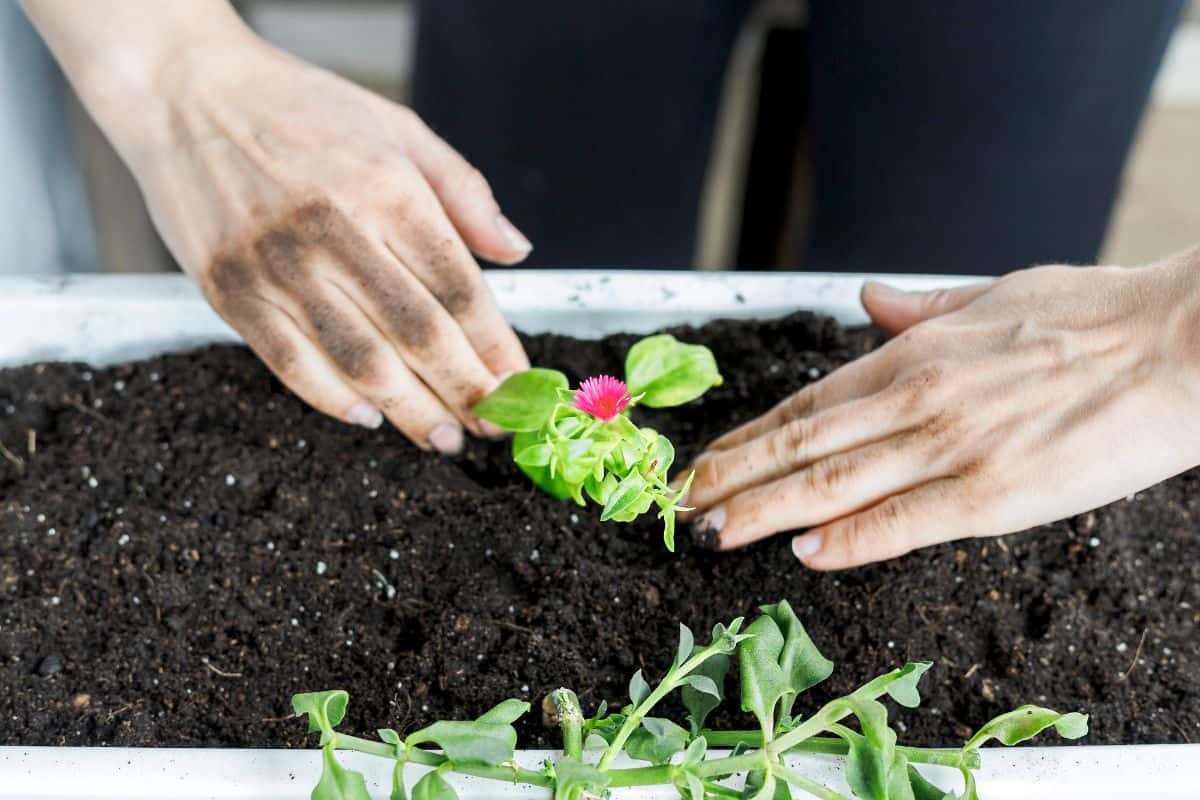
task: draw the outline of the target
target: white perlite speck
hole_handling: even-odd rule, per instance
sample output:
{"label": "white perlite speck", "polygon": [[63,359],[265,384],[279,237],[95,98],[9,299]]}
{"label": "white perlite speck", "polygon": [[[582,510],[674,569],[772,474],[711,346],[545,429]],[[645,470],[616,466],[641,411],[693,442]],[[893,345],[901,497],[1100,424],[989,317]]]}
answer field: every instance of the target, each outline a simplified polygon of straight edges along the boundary
{"label": "white perlite speck", "polygon": [[227,474],[225,478],[225,482],[227,486],[234,486],[237,481],[236,477],[232,474]]}
{"label": "white perlite speck", "polygon": [[316,575],[324,575],[327,570],[327,564],[323,561],[318,561],[316,567]]}

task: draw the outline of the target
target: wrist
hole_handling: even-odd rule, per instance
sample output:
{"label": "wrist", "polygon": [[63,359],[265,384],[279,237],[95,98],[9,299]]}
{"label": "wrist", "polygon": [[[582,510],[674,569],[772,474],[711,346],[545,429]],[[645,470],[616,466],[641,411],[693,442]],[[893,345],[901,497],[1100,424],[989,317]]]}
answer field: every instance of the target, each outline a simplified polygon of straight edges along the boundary
{"label": "wrist", "polygon": [[104,6],[104,25],[95,26],[95,11],[80,13],[86,7],[72,0],[24,0],[25,9],[52,51],[86,108],[125,159],[134,151],[166,140],[170,130],[170,109],[180,69],[198,52],[213,48],[241,48],[258,41],[225,0],[128,0]]}

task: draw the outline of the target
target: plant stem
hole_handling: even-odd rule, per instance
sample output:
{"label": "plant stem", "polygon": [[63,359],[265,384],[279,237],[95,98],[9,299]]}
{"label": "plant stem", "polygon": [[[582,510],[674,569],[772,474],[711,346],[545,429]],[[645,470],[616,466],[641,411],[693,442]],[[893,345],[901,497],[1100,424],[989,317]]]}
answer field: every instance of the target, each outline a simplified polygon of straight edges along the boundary
{"label": "plant stem", "polygon": [[[766,746],[775,755],[794,748],[852,713],[852,709],[844,698],[837,698],[827,703],[802,723]],[[859,699],[876,699],[886,692],[888,686],[895,681],[900,670],[896,670],[874,679],[853,692],[852,696]]]}
{"label": "plant stem", "polygon": [[563,746],[564,754],[569,758],[578,759],[582,758],[582,731],[583,715],[577,696],[573,691],[565,688],[560,688],[551,693],[551,699],[554,705],[563,738]]}
{"label": "plant stem", "polygon": [[851,800],[847,797],[782,765],[776,764],[773,769],[776,775],[796,787],[823,800]]}
{"label": "plant stem", "polygon": [[598,769],[605,770],[610,766],[617,754],[621,752],[627,739],[638,727],[647,713],[664,697],[679,685],[679,680],[685,677],[718,652],[720,648],[720,643],[714,643],[689,659],[683,664],[668,673],[663,680],[641,704],[630,713],[597,764]]}
{"label": "plant stem", "polygon": [[693,769],[696,775],[702,778],[723,777],[737,773],[761,769],[766,765],[766,755],[764,751],[759,750],[750,753],[729,757],[704,761],[696,765]]}
{"label": "plant stem", "polygon": [[[896,751],[904,755],[910,763],[921,763],[952,767],[959,767],[963,754],[961,750],[952,748],[924,748],[897,746]],[[709,747],[735,747],[740,744],[754,748],[762,747],[762,737],[759,731],[719,731],[703,730],[699,735],[706,739]],[[844,740],[838,737],[813,736],[797,744],[788,752],[802,752],[844,755],[848,754],[848,745]],[[966,766],[976,770],[980,765],[980,759],[977,751],[969,751],[966,755]]]}
{"label": "plant stem", "polygon": [[[495,766],[463,764],[454,764],[453,768],[455,772],[510,783],[520,783],[549,788],[554,786],[554,780],[544,773],[515,766]],[[393,759],[395,758],[395,750],[391,745],[381,742],[376,742],[336,732],[334,740],[335,749],[350,750]],[[406,749],[407,762],[436,768],[448,762],[445,756],[418,748],[414,747]]]}
{"label": "plant stem", "polygon": [[732,800],[740,800],[742,797],[742,792],[732,788],[718,784],[712,781],[704,781],[704,787],[707,794],[728,798]]}

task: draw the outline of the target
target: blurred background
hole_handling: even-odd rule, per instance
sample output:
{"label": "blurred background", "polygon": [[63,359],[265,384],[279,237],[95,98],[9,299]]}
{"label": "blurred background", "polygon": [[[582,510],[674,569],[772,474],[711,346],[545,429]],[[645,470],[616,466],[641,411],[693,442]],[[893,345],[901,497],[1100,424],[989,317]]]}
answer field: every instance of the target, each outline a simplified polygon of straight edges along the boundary
{"label": "blurred background", "polygon": [[[92,271],[149,272],[175,269],[145,214],[134,180],[58,78],[56,68],[12,0],[0,0],[0,184],[8,190],[0,192],[0,273]],[[788,58],[805,25],[803,8],[792,2],[763,0],[739,36],[725,81],[720,114],[701,201],[693,267],[718,270],[734,263],[747,268],[792,268],[807,209],[802,130],[796,134],[795,103],[779,103],[779,90],[761,79],[764,64]],[[1102,251],[1102,262],[1130,265],[1149,261],[1200,240],[1200,156],[1200,0],[1192,0],[1170,44],[1130,158]],[[236,4],[251,26],[270,41],[308,61],[321,65],[394,100],[405,102],[411,88],[416,8],[406,0],[247,0]],[[788,150],[791,171],[778,169],[780,151]],[[774,156],[768,169],[759,166],[763,153]]]}

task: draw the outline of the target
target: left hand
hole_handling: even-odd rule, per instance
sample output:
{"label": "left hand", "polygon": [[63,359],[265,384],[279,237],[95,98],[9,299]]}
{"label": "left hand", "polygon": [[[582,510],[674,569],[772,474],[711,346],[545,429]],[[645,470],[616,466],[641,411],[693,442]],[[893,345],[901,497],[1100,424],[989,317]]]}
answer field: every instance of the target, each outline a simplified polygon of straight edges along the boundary
{"label": "left hand", "polygon": [[839,569],[899,556],[913,549],[965,537],[1005,534],[1080,513],[1135,492],[1200,463],[1200,251],[1139,269],[1041,267],[957,289],[908,294],[874,282],[864,287],[861,301],[876,323],[897,338],[793,395],[771,411],[712,442],[694,464],[697,474],[686,504],[695,507],[693,529],[720,549],[736,548],[783,530],[812,528],[793,540],[793,551],[809,568]]}

